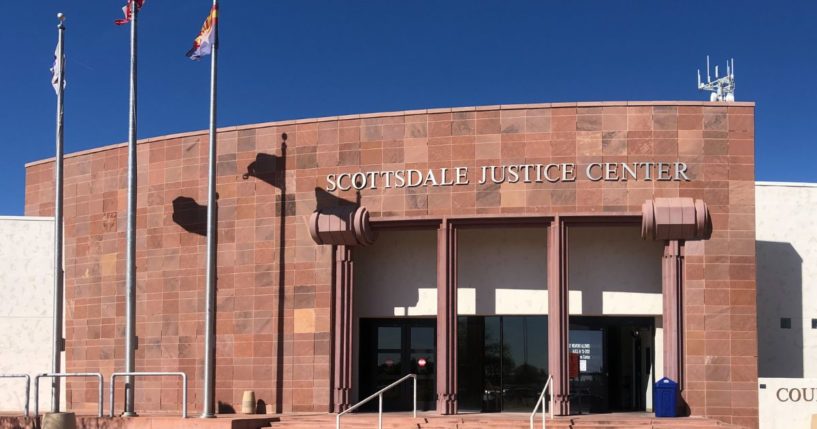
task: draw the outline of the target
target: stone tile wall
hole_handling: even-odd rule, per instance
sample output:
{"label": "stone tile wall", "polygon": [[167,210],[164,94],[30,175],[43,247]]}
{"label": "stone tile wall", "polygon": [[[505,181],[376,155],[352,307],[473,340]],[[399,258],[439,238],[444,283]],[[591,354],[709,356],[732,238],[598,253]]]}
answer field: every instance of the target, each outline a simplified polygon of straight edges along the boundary
{"label": "stone tile wall", "polygon": [[[305,221],[315,208],[359,199],[376,219],[395,216],[440,217],[454,215],[599,212],[638,212],[645,198],[682,196],[705,199],[713,215],[714,233],[711,241],[687,245],[686,335],[687,399],[694,413],[754,427],[757,421],[754,214],[754,103],[647,102],[609,102],[503,106],[428,110],[303,120],[227,128],[219,131],[219,256],[217,401],[239,410],[242,390],[251,389],[276,411],[328,411],[330,398],[331,308],[331,249],[313,244]],[[191,376],[191,408],[199,408],[202,353],[205,241],[202,231],[206,201],[207,135],[203,131],[144,140],[139,147],[138,252],[137,365],[138,370],[184,370]],[[66,160],[66,235],[68,370],[110,372],[123,366],[126,175],[126,147],[117,145],[71,155]],[[576,182],[477,184],[479,169],[485,165],[570,162],[580,174],[589,162],[685,161],[691,181],[660,181],[592,182],[580,176]],[[469,185],[352,191],[327,193],[326,175],[380,170],[453,168],[463,166],[471,169]],[[48,160],[27,165],[26,215],[51,215],[53,210],[53,163]],[[174,381],[145,380],[138,383],[137,409],[177,410],[181,396]],[[95,387],[72,381],[68,399],[73,406],[90,406]]]}

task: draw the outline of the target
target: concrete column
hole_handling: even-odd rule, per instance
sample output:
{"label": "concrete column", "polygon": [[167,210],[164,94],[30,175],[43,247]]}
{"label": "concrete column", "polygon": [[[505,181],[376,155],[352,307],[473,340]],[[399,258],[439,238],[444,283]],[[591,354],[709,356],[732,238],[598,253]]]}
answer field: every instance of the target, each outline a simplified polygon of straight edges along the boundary
{"label": "concrete column", "polygon": [[562,416],[570,414],[569,388],[569,371],[568,344],[569,322],[568,297],[568,263],[567,228],[563,221],[557,216],[549,227],[548,244],[548,361],[549,374],[553,377],[552,393],[554,397],[554,414]]}
{"label": "concrete column", "polygon": [[683,388],[684,378],[683,370],[684,366],[683,359],[683,307],[684,259],[684,240],[668,240],[665,245],[662,263],[663,326],[664,334],[664,376],[678,382],[680,387]]}
{"label": "concrete column", "polygon": [[436,384],[437,388],[437,414],[448,415],[457,413],[457,359],[456,355],[457,347],[457,230],[445,218],[438,229],[437,254],[437,362]]}
{"label": "concrete column", "polygon": [[334,310],[334,361],[333,382],[334,386],[333,411],[337,413],[346,410],[350,405],[350,398],[352,386],[352,349],[353,327],[353,267],[352,248],[345,245],[335,245]]}

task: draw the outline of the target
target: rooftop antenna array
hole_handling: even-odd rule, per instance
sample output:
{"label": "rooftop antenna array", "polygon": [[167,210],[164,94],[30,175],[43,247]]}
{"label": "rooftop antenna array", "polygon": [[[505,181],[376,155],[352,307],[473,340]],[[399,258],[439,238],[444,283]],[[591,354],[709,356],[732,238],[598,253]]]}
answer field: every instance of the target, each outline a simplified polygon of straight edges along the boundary
{"label": "rooftop antenna array", "polygon": [[707,78],[706,82],[702,82],[700,70],[698,68],[698,90],[711,92],[710,97],[710,101],[735,101],[734,59],[727,61],[726,68],[726,75],[719,78],[719,72],[718,65],[714,66],[715,80],[712,80],[710,76],[710,66],[709,57],[707,54],[707,63],[706,70]]}

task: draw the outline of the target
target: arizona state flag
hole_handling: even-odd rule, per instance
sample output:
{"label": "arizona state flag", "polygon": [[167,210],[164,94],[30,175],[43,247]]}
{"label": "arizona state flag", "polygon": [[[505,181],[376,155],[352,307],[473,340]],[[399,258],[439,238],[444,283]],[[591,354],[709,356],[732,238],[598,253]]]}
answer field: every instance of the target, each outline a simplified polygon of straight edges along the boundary
{"label": "arizona state flag", "polygon": [[129,22],[132,16],[132,12],[131,7],[134,2],[137,12],[143,6],[144,0],[128,0],[127,4],[122,8],[124,15],[124,19],[115,20],[115,25],[123,25]]}
{"label": "arizona state flag", "polygon": [[217,5],[213,5],[209,14],[204,23],[198,36],[194,39],[193,46],[187,53],[186,56],[193,60],[198,60],[203,56],[211,54],[212,48],[216,41],[216,36],[217,32],[216,28],[217,22]]}

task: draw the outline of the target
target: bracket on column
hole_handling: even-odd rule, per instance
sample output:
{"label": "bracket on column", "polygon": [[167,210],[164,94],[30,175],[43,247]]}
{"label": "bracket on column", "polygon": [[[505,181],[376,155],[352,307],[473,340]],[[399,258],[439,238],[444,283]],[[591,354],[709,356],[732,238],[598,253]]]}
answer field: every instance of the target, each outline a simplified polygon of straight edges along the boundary
{"label": "bracket on column", "polygon": [[317,245],[332,245],[334,254],[333,265],[334,274],[333,281],[333,361],[332,375],[333,391],[331,395],[332,410],[337,413],[344,411],[351,405],[353,337],[354,318],[353,316],[354,268],[352,247],[357,246],[367,246],[373,244],[377,237],[376,233],[371,227],[367,208],[358,206],[339,206],[313,212],[309,220],[309,232]]}
{"label": "bracket on column", "polygon": [[677,382],[682,392],[685,383],[684,376],[684,311],[683,302],[685,273],[684,258],[685,240],[705,240],[711,238],[712,226],[711,218],[707,205],[704,201],[690,198],[657,198],[643,202],[642,208],[642,238],[646,240],[664,240],[665,244],[662,262],[662,285],[664,346],[664,376]]}

